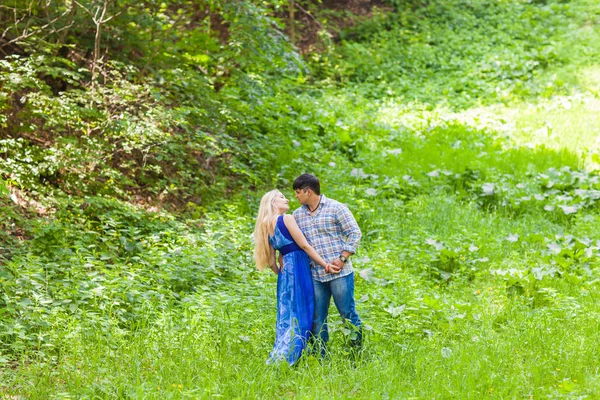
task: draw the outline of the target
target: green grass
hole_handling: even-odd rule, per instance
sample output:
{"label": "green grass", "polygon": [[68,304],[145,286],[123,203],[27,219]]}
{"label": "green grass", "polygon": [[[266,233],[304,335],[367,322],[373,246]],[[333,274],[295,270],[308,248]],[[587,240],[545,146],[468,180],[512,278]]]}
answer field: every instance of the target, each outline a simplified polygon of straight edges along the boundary
{"label": "green grass", "polygon": [[[386,219],[389,233],[373,237],[359,256],[372,258],[356,262],[358,269],[373,268],[368,280],[357,277],[357,306],[366,325],[367,348],[358,360],[344,351],[345,336],[338,318],[333,317],[331,357],[323,362],[309,356],[293,369],[286,365],[266,366],[265,361],[273,341],[275,276],[248,270],[242,280],[215,281],[196,294],[189,294],[184,303],[153,318],[138,320],[134,330],[120,328],[117,320],[107,327],[101,318],[95,325],[93,315],[82,320],[60,314],[52,318],[55,352],[22,358],[21,364],[1,372],[5,395],[23,394],[28,398],[267,398],[315,397],[356,398],[480,398],[491,395],[501,398],[560,397],[595,398],[600,393],[596,350],[599,344],[598,323],[597,269],[589,277],[566,273],[562,278],[522,280],[523,291],[517,295],[502,276],[490,274],[490,269],[523,267],[526,262],[535,261],[534,243],[509,243],[504,238],[513,232],[525,236],[538,231],[549,237],[566,230],[575,235],[593,234],[597,220],[578,219],[566,226],[535,215],[515,219],[446,197],[420,195],[407,202],[397,220]],[[420,253],[431,236],[451,246],[477,244],[477,255],[490,258],[470,277],[458,275],[448,282],[433,279],[419,268],[430,260]],[[406,307],[395,315],[389,309],[402,306]],[[392,209],[379,215],[391,217]]]}
{"label": "green grass", "polygon": [[[598,361],[594,350],[599,346],[597,296],[593,290],[583,290],[561,283],[544,295],[545,306],[533,306],[529,299],[509,298],[503,288],[496,285],[487,287],[480,282],[468,288],[421,289],[421,295],[437,297],[443,317],[435,322],[443,331],[433,328],[431,335],[421,332],[406,332],[407,320],[384,318],[362,302],[360,307],[364,320],[374,328],[367,332],[368,344],[362,356],[357,359],[343,352],[343,336],[339,330],[334,333],[330,359],[323,361],[307,357],[295,367],[265,365],[265,358],[273,338],[273,304],[268,294],[243,305],[244,313],[238,312],[239,304],[222,304],[211,314],[198,305],[182,310],[175,310],[133,332],[108,337],[96,333],[94,327],[79,326],[64,330],[66,346],[55,363],[41,362],[34,359],[20,367],[18,377],[10,378],[8,393],[27,393],[28,398],[204,398],[314,398],[318,397],[353,398],[481,398],[490,395],[501,398],[558,397],[596,398],[599,393]],[[365,284],[359,284],[358,293],[376,295],[377,291]],[[261,291],[274,292],[274,282],[271,278]],[[454,305],[467,303],[472,307],[467,311],[452,309]],[[406,280],[401,286],[412,286]],[[481,293],[472,292],[476,286]]]}
{"label": "green grass", "polygon": [[[197,398],[321,398],[518,399],[561,398],[593,399],[600,397],[599,322],[600,249],[598,192],[599,130],[598,7],[593,1],[526,6],[555,18],[538,29],[552,32],[552,23],[568,21],[574,28],[557,27],[551,38],[560,63],[547,65],[528,84],[532,93],[473,101],[462,95],[437,103],[390,96],[373,99],[364,82],[347,81],[348,87],[323,89],[319,99],[297,105],[298,116],[281,118],[300,119],[295,142],[277,162],[275,178],[291,199],[290,178],[309,168],[323,179],[324,194],[349,204],[365,235],[355,260],[357,306],[366,328],[365,350],[358,358],[346,352],[347,332],[332,306],[330,356],[324,360],[306,356],[296,367],[265,365],[274,338],[276,276],[252,269],[250,232],[262,190],[240,189],[231,199],[190,209],[184,214],[154,213],[117,201],[98,197],[56,202],[54,215],[29,222],[28,233],[33,239],[22,244],[0,270],[0,397],[37,399],[100,398],[192,399]],[[456,80],[456,68],[446,75],[442,67],[430,82],[412,93],[419,99],[430,87],[443,94],[444,82]],[[372,80],[373,66],[362,60],[355,70]],[[334,143],[329,148],[318,139],[322,129]],[[561,79],[560,88],[544,91],[542,85]],[[468,50],[466,37],[447,38]],[[413,50],[437,54],[419,41]],[[475,93],[495,83],[486,81],[467,93]],[[440,18],[428,14],[423,24],[437,24]],[[497,40],[510,49],[510,39],[503,36]],[[488,46],[494,40],[476,36]],[[450,35],[446,25],[435,30]],[[563,55],[572,46],[574,57]]]}

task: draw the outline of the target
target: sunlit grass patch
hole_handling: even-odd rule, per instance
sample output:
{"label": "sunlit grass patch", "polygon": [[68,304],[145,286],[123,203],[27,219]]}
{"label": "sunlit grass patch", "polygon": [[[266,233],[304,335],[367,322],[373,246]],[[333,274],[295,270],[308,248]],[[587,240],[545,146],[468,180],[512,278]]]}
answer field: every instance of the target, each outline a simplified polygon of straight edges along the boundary
{"label": "sunlit grass patch", "polygon": [[558,149],[567,149],[581,156],[585,160],[594,164],[586,164],[590,167],[598,165],[597,160],[589,159],[590,155],[596,152],[600,146],[598,139],[600,135],[600,100],[594,97],[573,95],[575,96],[559,97],[536,104],[524,105],[508,112],[514,121],[514,130],[512,137],[518,144],[529,146],[542,146]]}
{"label": "sunlit grass patch", "polygon": [[588,66],[578,69],[578,80],[582,86],[596,96],[600,93],[600,59],[596,64]]}

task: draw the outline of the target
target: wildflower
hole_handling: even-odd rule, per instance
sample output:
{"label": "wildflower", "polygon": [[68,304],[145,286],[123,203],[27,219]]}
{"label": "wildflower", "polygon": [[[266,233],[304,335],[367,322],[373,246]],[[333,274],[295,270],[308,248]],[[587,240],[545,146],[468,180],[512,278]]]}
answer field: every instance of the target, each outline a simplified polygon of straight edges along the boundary
{"label": "wildflower", "polygon": [[560,368],[556,368],[556,371],[560,371]]}

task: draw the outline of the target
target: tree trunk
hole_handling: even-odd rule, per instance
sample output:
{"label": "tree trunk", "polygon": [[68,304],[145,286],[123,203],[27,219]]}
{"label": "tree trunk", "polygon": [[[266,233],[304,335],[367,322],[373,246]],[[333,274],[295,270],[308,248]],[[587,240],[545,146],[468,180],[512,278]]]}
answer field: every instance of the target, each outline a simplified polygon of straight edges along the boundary
{"label": "tree trunk", "polygon": [[290,38],[291,42],[295,44],[295,0],[289,0],[289,18],[290,34]]}

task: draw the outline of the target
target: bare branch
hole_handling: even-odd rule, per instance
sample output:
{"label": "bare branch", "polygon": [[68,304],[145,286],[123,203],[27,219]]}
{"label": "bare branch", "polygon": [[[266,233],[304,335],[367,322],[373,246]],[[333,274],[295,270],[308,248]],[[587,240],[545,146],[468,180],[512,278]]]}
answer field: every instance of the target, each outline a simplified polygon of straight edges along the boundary
{"label": "bare branch", "polygon": [[[13,26],[8,26],[4,31],[1,37],[0,38],[0,42],[4,40],[5,37],[12,27]],[[16,19],[16,10],[15,13],[15,27],[13,28],[17,29],[18,24],[23,21],[26,17],[27,16],[23,16],[21,19],[17,20]]]}
{"label": "bare branch", "polygon": [[[30,21],[28,21],[27,25],[24,29],[22,35],[0,45],[0,49],[11,44],[28,38],[42,31],[47,28],[66,15],[71,10],[67,10],[62,14],[56,17],[35,31],[29,32],[29,27]],[[19,24],[15,21],[15,25]],[[4,33],[2,37],[4,39]]]}
{"label": "bare branch", "polygon": [[313,19],[322,30],[326,30],[325,29],[322,25],[316,18],[314,15],[302,7],[300,4],[296,3],[295,5],[302,11]]}
{"label": "bare branch", "polygon": [[[67,27],[71,27],[73,25],[73,21],[74,17],[77,12],[77,4],[73,3],[70,3],[71,7],[70,6],[70,11],[67,18]],[[57,40],[57,44],[61,44],[65,42],[67,36],[68,30],[69,29],[64,29],[62,33],[59,36]]]}
{"label": "bare branch", "polygon": [[56,29],[47,33],[47,34],[39,38],[42,39],[40,40],[46,39],[49,35],[61,32],[67,30],[71,27],[73,26],[74,22],[71,22],[70,24],[58,29]]}
{"label": "bare branch", "polygon": [[97,72],[97,68],[98,60],[101,59],[100,54],[100,46],[101,32],[102,26],[105,22],[103,21],[108,7],[108,0],[104,0],[102,12],[98,20],[98,15],[100,12],[100,6],[96,11],[93,20],[96,26],[96,30],[94,46],[94,52],[91,71],[92,73],[92,85],[96,85]]}
{"label": "bare branch", "polygon": [[74,3],[78,5],[93,18],[94,17],[92,13],[84,6],[79,2],[76,0],[74,0]]}

